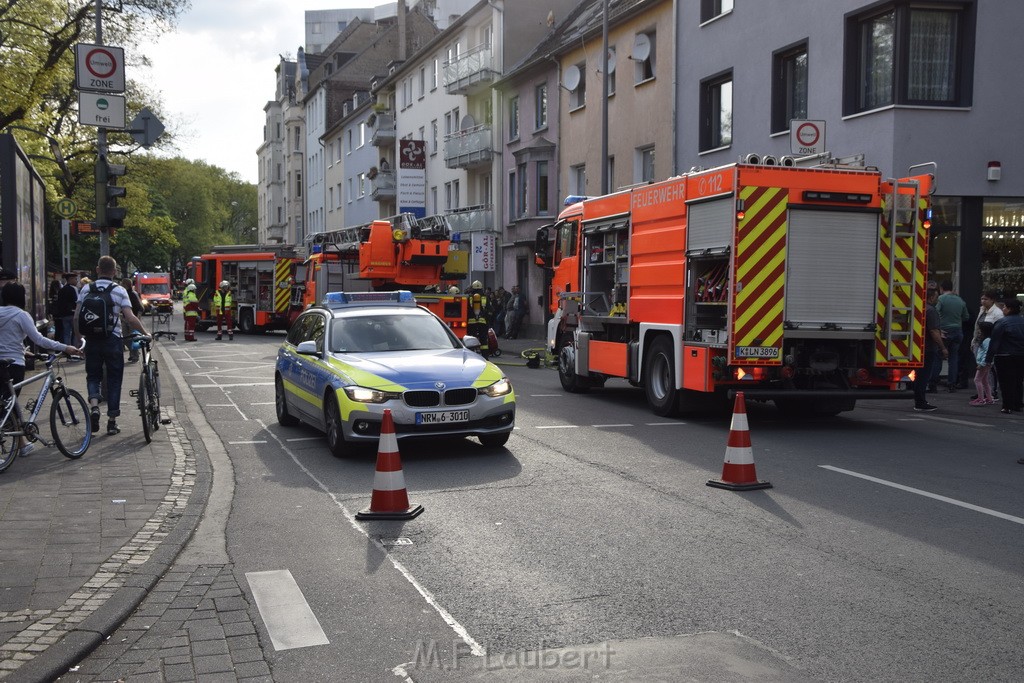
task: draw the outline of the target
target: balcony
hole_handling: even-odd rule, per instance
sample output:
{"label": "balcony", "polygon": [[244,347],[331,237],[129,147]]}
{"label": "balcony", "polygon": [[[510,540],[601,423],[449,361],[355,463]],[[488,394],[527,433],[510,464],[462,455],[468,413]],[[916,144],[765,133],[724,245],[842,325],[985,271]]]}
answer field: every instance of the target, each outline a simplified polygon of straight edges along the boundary
{"label": "balcony", "polygon": [[493,218],[493,208],[488,205],[481,205],[450,211],[445,214],[453,233],[463,233],[495,229]]}
{"label": "balcony", "polygon": [[455,61],[446,63],[444,67],[444,85],[448,94],[459,95],[470,95],[489,88],[497,78],[497,74],[493,67],[492,48],[488,45],[481,45],[468,52]]}
{"label": "balcony", "polygon": [[395,200],[397,196],[396,187],[396,180],[394,171],[379,171],[376,176],[370,179],[370,192],[372,200],[380,202],[384,201],[391,202]]}
{"label": "balcony", "polygon": [[445,138],[445,159],[446,167],[450,169],[460,168],[469,169],[490,165],[493,155],[492,129],[490,125],[482,124],[450,135]]}
{"label": "balcony", "polygon": [[371,135],[371,144],[376,147],[393,147],[395,142],[396,134],[396,127],[395,118],[393,114],[389,112],[376,112],[373,116],[373,121]]}
{"label": "balcony", "polygon": [[266,238],[268,242],[277,243],[282,243],[285,241],[286,231],[286,225],[274,225],[266,227]]}

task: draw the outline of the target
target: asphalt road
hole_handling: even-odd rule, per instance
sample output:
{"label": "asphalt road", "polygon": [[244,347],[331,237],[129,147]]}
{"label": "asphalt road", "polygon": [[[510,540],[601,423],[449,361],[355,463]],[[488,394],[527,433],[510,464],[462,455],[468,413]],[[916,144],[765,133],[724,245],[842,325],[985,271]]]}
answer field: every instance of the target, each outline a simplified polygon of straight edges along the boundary
{"label": "asphalt road", "polygon": [[[738,494],[704,485],[721,472],[730,416],[713,412],[661,419],[648,412],[641,391],[617,382],[585,396],[564,394],[554,371],[507,366],[518,398],[517,428],[505,449],[485,449],[472,440],[400,447],[410,499],[427,511],[410,522],[356,522],[352,515],[370,502],[375,452],[335,459],[315,430],[283,427],[274,421],[273,366],[281,335],[237,336],[233,344],[200,334],[201,343],[164,345],[189,383],[233,466],[234,482],[225,543],[275,679],[444,680],[507,677],[543,672],[551,677],[601,673],[609,680],[675,679],[683,670],[695,680],[761,679],[876,680],[1019,680],[1024,661],[1019,642],[1024,616],[1024,467],[1017,465],[1024,422],[987,409],[921,415],[893,402],[875,402],[835,419],[786,420],[770,405],[749,404],[750,430],[759,477],[772,481],[773,489]],[[277,650],[273,642],[280,628],[251,595],[257,573],[288,570],[328,643]],[[540,650],[558,665],[546,670],[529,657]]]}

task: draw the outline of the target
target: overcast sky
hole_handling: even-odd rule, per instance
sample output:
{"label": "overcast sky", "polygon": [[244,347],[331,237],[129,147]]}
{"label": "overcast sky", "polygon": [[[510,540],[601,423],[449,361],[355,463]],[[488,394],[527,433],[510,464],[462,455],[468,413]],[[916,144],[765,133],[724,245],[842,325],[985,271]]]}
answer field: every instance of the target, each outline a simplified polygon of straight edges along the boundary
{"label": "overcast sky", "polygon": [[238,174],[244,181],[256,183],[258,175],[256,149],[262,142],[265,118],[263,108],[275,93],[275,69],[282,53],[293,59],[304,38],[304,14],[306,10],[327,9],[368,8],[388,3],[384,0],[193,0],[193,9],[182,18],[176,31],[145,50],[153,63],[151,73],[141,77],[162,94],[166,126],[177,131],[177,154],[190,159],[200,159]]}

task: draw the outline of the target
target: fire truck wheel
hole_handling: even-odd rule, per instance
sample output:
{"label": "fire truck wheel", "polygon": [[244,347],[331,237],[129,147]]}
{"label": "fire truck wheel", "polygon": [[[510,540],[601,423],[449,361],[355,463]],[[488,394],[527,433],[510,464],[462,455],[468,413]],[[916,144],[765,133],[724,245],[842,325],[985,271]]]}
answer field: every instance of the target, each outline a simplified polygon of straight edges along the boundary
{"label": "fire truck wheel", "polygon": [[326,430],[327,439],[330,450],[335,457],[341,458],[348,454],[349,449],[344,437],[344,433],[339,409],[336,398],[333,396],[333,392],[329,392],[324,402]]}
{"label": "fire truck wheel", "polygon": [[299,420],[288,412],[282,378],[279,375],[275,377],[275,406],[278,423],[286,427],[292,427],[299,425]]}
{"label": "fire truck wheel", "polygon": [[580,376],[575,373],[575,350],[571,338],[568,342],[561,345],[558,357],[558,372],[561,385],[565,391],[572,393],[586,393],[590,387],[590,383],[588,379]]}
{"label": "fire truck wheel", "polygon": [[241,313],[238,325],[241,333],[249,335],[255,334],[256,329],[253,317],[253,312],[250,310],[246,310]]}
{"label": "fire truck wheel", "polygon": [[671,340],[665,336],[660,336],[652,343],[645,356],[644,367],[644,384],[648,403],[655,414],[661,416],[671,416],[676,414],[679,401],[679,392],[675,386],[675,374]]}

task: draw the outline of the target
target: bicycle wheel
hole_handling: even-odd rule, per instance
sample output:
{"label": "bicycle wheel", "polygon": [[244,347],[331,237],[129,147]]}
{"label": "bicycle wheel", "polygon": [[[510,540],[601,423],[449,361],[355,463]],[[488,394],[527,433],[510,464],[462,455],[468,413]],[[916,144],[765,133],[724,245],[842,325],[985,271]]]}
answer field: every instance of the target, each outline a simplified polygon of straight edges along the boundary
{"label": "bicycle wheel", "polygon": [[0,472],[4,471],[13,463],[17,456],[18,452],[18,437],[7,433],[10,431],[18,431],[16,423],[16,416],[13,409],[13,404],[9,404],[5,399],[0,402],[0,410],[2,410],[2,414],[0,414]]}
{"label": "bicycle wheel", "polygon": [[73,459],[80,458],[87,450],[91,442],[91,424],[88,405],[85,399],[75,390],[65,387],[62,392],[54,396],[51,404],[50,415],[51,432],[57,447],[66,457]]}
{"label": "bicycle wheel", "polygon": [[151,360],[149,364],[150,372],[150,385],[151,389],[150,404],[150,410],[152,430],[157,431],[160,425],[160,382],[157,361]]}
{"label": "bicycle wheel", "polygon": [[138,394],[138,404],[142,420],[144,437],[147,443],[152,442],[151,429],[151,419],[149,414],[150,396],[148,376],[145,371],[140,374]]}

